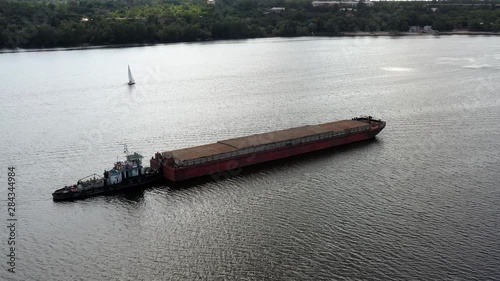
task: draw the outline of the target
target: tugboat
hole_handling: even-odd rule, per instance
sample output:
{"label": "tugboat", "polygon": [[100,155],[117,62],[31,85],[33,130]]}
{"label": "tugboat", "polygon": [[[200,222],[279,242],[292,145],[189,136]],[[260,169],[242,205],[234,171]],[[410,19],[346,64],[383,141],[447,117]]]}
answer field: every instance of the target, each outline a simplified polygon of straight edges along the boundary
{"label": "tugboat", "polygon": [[138,188],[150,185],[161,180],[160,173],[156,170],[142,166],[142,162],[143,156],[136,152],[129,154],[125,145],[126,160],[116,162],[111,170],[107,171],[105,170],[102,177],[96,174],[91,175],[78,180],[76,184],[56,190],[52,195],[54,201],[59,201],[80,199],[101,194],[110,193],[131,188]]}

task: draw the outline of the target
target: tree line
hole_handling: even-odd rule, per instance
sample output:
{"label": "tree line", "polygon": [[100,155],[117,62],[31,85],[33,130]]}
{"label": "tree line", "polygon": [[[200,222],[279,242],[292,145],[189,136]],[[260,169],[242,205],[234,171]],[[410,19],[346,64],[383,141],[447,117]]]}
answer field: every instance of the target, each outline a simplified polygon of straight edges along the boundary
{"label": "tree line", "polygon": [[[455,29],[500,32],[500,10],[496,3],[463,1],[459,2],[380,2],[368,7],[362,0],[353,10],[337,6],[325,7],[313,7],[310,0],[216,0],[215,5],[208,5],[205,0],[57,0],[0,0],[0,48],[38,48],[120,44],[147,44],[172,42],[284,36],[339,35],[343,32],[368,31],[385,31],[392,32],[407,31],[410,26],[430,26],[439,31],[450,31]],[[284,7],[286,11],[278,12],[270,11],[272,7]]]}

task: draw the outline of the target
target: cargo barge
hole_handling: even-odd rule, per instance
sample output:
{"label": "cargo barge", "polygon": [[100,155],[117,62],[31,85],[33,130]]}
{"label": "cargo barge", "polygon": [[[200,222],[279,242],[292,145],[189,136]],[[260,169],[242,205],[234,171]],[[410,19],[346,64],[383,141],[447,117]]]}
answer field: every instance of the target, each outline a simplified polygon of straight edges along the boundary
{"label": "cargo barge", "polygon": [[316,125],[311,125],[236,138],[219,141],[215,143],[158,153],[149,161],[152,169],[160,171],[164,178],[174,181],[179,181],[206,175],[214,174],[246,166],[288,157],[373,138],[386,126],[385,121],[368,116],[355,118]]}

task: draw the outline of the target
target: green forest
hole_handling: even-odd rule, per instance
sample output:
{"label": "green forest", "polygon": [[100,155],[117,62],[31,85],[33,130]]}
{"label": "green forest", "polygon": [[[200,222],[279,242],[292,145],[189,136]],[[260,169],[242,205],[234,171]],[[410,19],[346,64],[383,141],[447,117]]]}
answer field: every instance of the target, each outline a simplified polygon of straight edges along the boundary
{"label": "green forest", "polygon": [[[342,8],[337,5],[329,7],[313,7],[312,0],[216,0],[215,5],[208,5],[206,0],[83,0],[79,1],[67,0],[0,0],[0,48],[40,48],[86,46],[118,44],[146,44],[227,39],[287,36],[340,35],[344,32],[364,31],[368,32],[383,31],[398,33],[408,31],[410,26],[429,26],[438,31],[464,30],[496,32],[500,31],[500,2],[442,2],[377,2],[373,5],[367,5],[362,1],[353,9]],[[285,11],[273,12],[271,7],[284,7]]]}

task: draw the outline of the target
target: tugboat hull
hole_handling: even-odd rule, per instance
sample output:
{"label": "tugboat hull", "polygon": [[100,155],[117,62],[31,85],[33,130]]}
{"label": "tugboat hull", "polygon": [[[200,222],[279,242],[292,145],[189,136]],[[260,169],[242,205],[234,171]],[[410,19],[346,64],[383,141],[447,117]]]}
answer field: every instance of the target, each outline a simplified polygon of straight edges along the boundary
{"label": "tugboat hull", "polygon": [[68,201],[86,198],[99,195],[106,194],[133,189],[136,189],[148,187],[160,182],[163,178],[157,173],[153,174],[149,174],[128,178],[127,180],[117,184],[114,184],[92,189],[72,191],[65,188],[60,189],[55,191],[52,195],[54,201]]}

